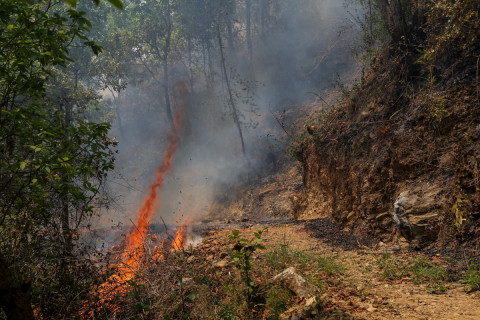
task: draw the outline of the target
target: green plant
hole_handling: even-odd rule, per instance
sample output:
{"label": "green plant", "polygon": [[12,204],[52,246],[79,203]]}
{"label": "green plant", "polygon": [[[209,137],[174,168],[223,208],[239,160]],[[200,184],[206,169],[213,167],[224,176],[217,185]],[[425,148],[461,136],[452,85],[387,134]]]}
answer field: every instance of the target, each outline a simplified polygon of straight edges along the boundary
{"label": "green plant", "polygon": [[217,315],[220,319],[225,320],[230,320],[238,317],[238,316],[230,307],[226,306],[224,306],[218,313]]}
{"label": "green plant", "polygon": [[376,262],[382,272],[381,276],[385,280],[395,280],[409,275],[408,270],[406,264],[393,257],[388,253],[382,253],[382,256],[376,260]]}
{"label": "green plant", "polygon": [[280,314],[287,310],[287,306],[289,302],[292,298],[292,294],[291,291],[283,287],[276,285],[269,288],[266,294],[265,309],[269,310],[271,314],[267,319],[272,320],[280,320]]}
{"label": "green plant", "polygon": [[[138,283],[134,280],[128,280],[127,283],[130,287],[128,298],[132,300],[134,303],[133,308],[137,313],[138,314],[143,315],[151,310],[150,303],[151,302],[147,300],[149,299],[144,299],[141,294],[145,285],[140,283]],[[138,317],[137,317],[137,319],[142,319]]]}
{"label": "green plant", "polygon": [[438,124],[438,123],[442,122],[443,118],[447,115],[446,103],[447,103],[445,99],[441,99],[438,101],[434,101],[430,106],[430,111],[429,118],[433,120],[434,122]]}
{"label": "green plant", "polygon": [[387,253],[383,253],[382,257],[377,259],[377,263],[382,272],[382,278],[386,280],[395,280],[403,278],[412,278],[412,280],[415,284],[428,283],[430,292],[443,292],[447,290],[443,282],[452,280],[449,272],[445,267],[437,265],[422,258],[418,258],[411,261],[401,261]]}
{"label": "green plant", "polygon": [[437,285],[442,281],[446,281],[450,280],[450,275],[447,269],[441,266],[439,266],[422,258],[421,258],[413,261],[413,262],[410,268],[412,274],[413,282],[417,284],[422,283],[429,283]]}
{"label": "green plant", "polygon": [[317,259],[317,268],[321,269],[326,275],[330,276],[336,274],[342,273],[345,269],[345,267],[337,262],[335,258],[322,256]]}
{"label": "green plant", "polygon": [[303,153],[304,152],[307,142],[307,135],[304,131],[303,133],[296,136],[291,144],[290,144],[288,148],[288,152],[289,156],[296,160],[300,162],[304,162]]}
{"label": "green plant", "polygon": [[228,239],[235,241],[235,244],[232,251],[232,261],[236,262],[237,269],[241,270],[242,281],[246,286],[245,294],[249,308],[252,307],[253,301],[253,294],[257,288],[251,272],[254,268],[251,262],[251,255],[259,249],[266,249],[261,243],[264,240],[261,238],[262,234],[266,229],[262,229],[254,233],[255,238],[251,239],[242,238],[238,230],[233,230]]}
{"label": "green plant", "polygon": [[266,253],[265,257],[268,266],[273,269],[277,271],[281,271],[286,268],[290,265],[297,265],[303,271],[311,261],[312,257],[306,254],[300,250],[294,250],[290,248],[288,244],[281,244],[276,246]]}
{"label": "green plant", "polygon": [[476,264],[470,264],[468,269],[463,277],[462,276],[461,283],[462,283],[469,287],[470,290],[475,291],[479,291],[480,289],[480,269],[478,265]]}

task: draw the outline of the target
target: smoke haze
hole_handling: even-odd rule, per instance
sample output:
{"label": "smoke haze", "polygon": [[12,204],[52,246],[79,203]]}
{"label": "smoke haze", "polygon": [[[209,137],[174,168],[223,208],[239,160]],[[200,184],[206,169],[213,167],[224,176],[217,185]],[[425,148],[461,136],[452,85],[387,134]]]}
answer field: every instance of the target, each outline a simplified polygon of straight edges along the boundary
{"label": "smoke haze", "polygon": [[[253,60],[250,67],[247,46],[244,41],[231,50],[224,40],[226,62],[236,104],[239,111],[246,147],[246,156],[243,156],[238,131],[234,122],[228,100],[225,82],[222,76],[218,50],[211,55],[215,79],[209,83],[201,78],[202,68],[198,67],[190,73],[185,66],[186,56],[171,66],[172,89],[174,110],[179,107],[178,99],[188,99],[183,122],[184,131],[180,137],[178,148],[174,158],[173,171],[166,178],[159,196],[160,200],[157,214],[153,221],[158,223],[161,217],[171,225],[188,216],[198,217],[207,212],[215,196],[229,196],[223,193],[229,186],[243,184],[262,174],[271,172],[284,160],[288,143],[284,132],[273,117],[272,112],[287,110],[316,98],[310,92],[321,92],[333,87],[333,79],[338,75],[351,74],[355,64],[349,45],[353,40],[353,34],[340,33],[341,27],[345,25],[346,10],[340,0],[312,1],[284,0],[274,4],[271,9],[278,19],[262,33],[259,26],[252,27],[253,47]],[[130,226],[154,176],[168,142],[167,136],[169,125],[164,109],[164,99],[160,85],[147,77],[144,82],[129,85],[117,103],[117,118],[114,123],[112,133],[120,142],[115,175],[110,183],[110,188],[117,197],[114,206],[109,209],[102,224],[107,225],[118,222]],[[174,83],[188,83],[188,96],[181,97]],[[244,38],[244,26],[235,24],[237,40]],[[193,90],[187,78],[193,74],[194,83]],[[253,11],[252,18],[261,13]]]}

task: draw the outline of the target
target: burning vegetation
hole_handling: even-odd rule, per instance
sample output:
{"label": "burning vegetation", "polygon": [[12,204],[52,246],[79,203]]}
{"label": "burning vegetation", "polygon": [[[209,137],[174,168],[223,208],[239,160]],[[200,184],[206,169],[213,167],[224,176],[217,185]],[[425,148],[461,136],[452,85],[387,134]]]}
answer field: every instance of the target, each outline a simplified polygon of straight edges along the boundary
{"label": "burning vegetation", "polygon": [[[312,236],[359,253],[361,239],[366,254],[386,253],[379,259],[367,259],[383,272],[382,281],[423,283],[436,292],[444,292],[457,279],[474,291],[480,288],[479,264],[474,255],[450,266],[440,255],[449,252],[455,259],[456,249],[475,247],[480,237],[480,84],[480,5],[478,0],[415,1],[411,0],[349,0],[350,8],[335,0],[221,0],[104,0],[120,10],[107,10],[103,1],[3,0],[0,13],[0,320],[65,319],[207,319],[351,318],[347,313],[375,312],[385,305],[383,300],[343,284],[342,268],[331,258],[290,249],[280,227],[270,234],[264,226],[294,219],[309,217],[313,223],[297,221],[288,226],[289,234],[307,243]],[[120,225],[133,225],[122,240],[97,246],[97,231]],[[397,252],[406,259],[425,246],[440,253],[435,259],[406,262],[386,255]],[[206,215],[198,228],[208,235],[198,249],[187,245],[192,225]],[[161,218],[166,230],[154,233],[152,226]],[[290,288],[288,282],[303,283],[303,288]],[[262,224],[256,233],[250,229],[257,222]],[[356,54],[349,47],[356,42]]]}

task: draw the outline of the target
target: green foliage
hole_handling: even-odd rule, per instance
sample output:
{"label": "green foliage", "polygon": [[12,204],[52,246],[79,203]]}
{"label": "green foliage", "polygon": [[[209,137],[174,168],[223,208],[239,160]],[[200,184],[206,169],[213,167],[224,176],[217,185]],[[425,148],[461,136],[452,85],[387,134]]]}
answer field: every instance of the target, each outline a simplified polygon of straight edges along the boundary
{"label": "green foliage", "polygon": [[253,298],[254,292],[258,289],[252,276],[252,271],[254,267],[251,262],[252,255],[259,249],[266,249],[261,243],[263,240],[261,237],[264,229],[254,233],[255,238],[251,239],[242,238],[238,230],[233,230],[232,233],[228,238],[236,243],[232,251],[232,261],[236,262],[236,266],[241,272],[242,280],[246,287],[245,296],[247,300],[247,304],[251,307],[253,302]]}
{"label": "green foliage", "polygon": [[392,256],[388,253],[383,253],[381,257],[377,259],[377,263],[382,273],[381,274],[382,278],[386,280],[399,280],[403,278],[411,278],[413,282],[417,284],[424,283],[428,284],[432,292],[443,292],[447,289],[443,283],[453,280],[448,270],[444,267],[433,263],[422,258],[418,258],[411,261],[402,261]]}
{"label": "green foliage", "polygon": [[86,36],[93,25],[86,16],[86,12],[74,9],[61,1],[17,1],[5,0],[0,8],[0,118],[0,232],[0,250],[19,280],[23,277],[32,279],[33,302],[40,317],[48,318],[77,313],[83,304],[82,299],[87,299],[92,285],[98,280],[99,270],[89,259],[77,259],[92,248],[77,244],[79,227],[88,228],[88,220],[94,213],[94,209],[104,201],[103,188],[107,172],[113,169],[115,141],[108,137],[109,124],[86,121],[89,111],[99,107],[99,97],[95,90],[87,88],[67,68],[73,64],[69,46],[74,42],[89,49],[94,54],[101,52],[101,47]]}
{"label": "green foliage", "polygon": [[400,279],[403,277],[407,277],[409,274],[404,264],[397,259],[391,257],[390,253],[383,253],[381,257],[376,261],[382,273],[381,275],[383,279],[393,280]]}
{"label": "green foliage", "polygon": [[304,270],[312,262],[313,258],[308,255],[300,250],[295,250],[291,249],[289,245],[285,244],[281,244],[274,247],[269,251],[265,255],[266,261],[268,266],[274,270],[278,271],[282,271],[289,266],[293,265],[297,266],[300,270]]}
{"label": "green foliage", "polygon": [[353,49],[358,61],[361,63],[363,70],[368,68],[380,49],[389,41],[389,34],[385,22],[382,18],[376,0],[347,0],[347,4],[358,4],[363,9],[359,12],[355,11],[356,14],[352,14],[352,21],[355,25],[351,28],[359,28],[361,39],[355,46]]}
{"label": "green foliage", "polygon": [[345,271],[345,267],[339,263],[338,262],[337,260],[331,257],[326,257],[322,256],[317,258],[317,268],[321,270],[328,276],[330,276],[343,273]]}
{"label": "green foliage", "polygon": [[128,280],[127,283],[128,284],[130,288],[128,296],[128,298],[134,301],[133,308],[136,312],[143,315],[147,313],[151,310],[150,302],[149,301],[142,298],[141,292],[145,285],[137,282],[133,280]]}
{"label": "green foliage", "polygon": [[447,281],[451,280],[450,274],[446,268],[437,265],[424,259],[420,258],[413,261],[411,267],[411,271],[413,278],[414,283],[425,283],[436,284],[443,281]]}
{"label": "green foliage", "polygon": [[468,268],[468,269],[463,277],[462,276],[461,282],[467,286],[468,286],[469,290],[474,291],[480,291],[480,269],[478,265],[473,263],[471,263]]}
{"label": "green foliage", "polygon": [[[120,0],[106,0],[110,3],[119,9],[123,9],[123,2]],[[78,0],[64,0],[65,2],[74,7],[78,6],[77,5]],[[92,0],[97,6],[100,5],[100,0]]]}
{"label": "green foliage", "polygon": [[273,320],[279,320],[282,313],[287,310],[287,306],[293,297],[291,291],[283,287],[279,286],[273,286],[269,288],[266,294],[266,299],[265,308],[270,311],[271,315],[266,319]]}
{"label": "green foliage", "polygon": [[460,49],[465,49],[469,46],[475,43],[480,35],[480,3],[476,0],[463,0],[461,1],[440,0],[436,1],[429,1],[425,2],[421,5],[427,12],[427,26],[428,46],[425,54],[433,56],[439,53],[444,53],[451,49],[457,50]]}

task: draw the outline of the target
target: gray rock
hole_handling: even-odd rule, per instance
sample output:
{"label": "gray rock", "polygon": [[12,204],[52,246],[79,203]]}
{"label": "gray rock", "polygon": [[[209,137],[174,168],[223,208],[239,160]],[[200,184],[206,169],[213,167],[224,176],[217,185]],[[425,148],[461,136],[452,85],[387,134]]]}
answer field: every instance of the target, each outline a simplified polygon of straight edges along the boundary
{"label": "gray rock", "polygon": [[307,298],[311,296],[315,291],[315,287],[311,285],[301,276],[297,273],[294,267],[290,267],[274,277],[272,280],[272,283],[281,285],[286,288],[290,290],[297,296],[301,298]]}
{"label": "gray rock", "polygon": [[395,223],[397,230],[407,230],[411,231],[412,228],[409,220],[407,216],[405,211],[405,207],[409,200],[407,196],[407,192],[402,192],[397,198],[395,202],[394,203],[394,208],[393,219]]}

